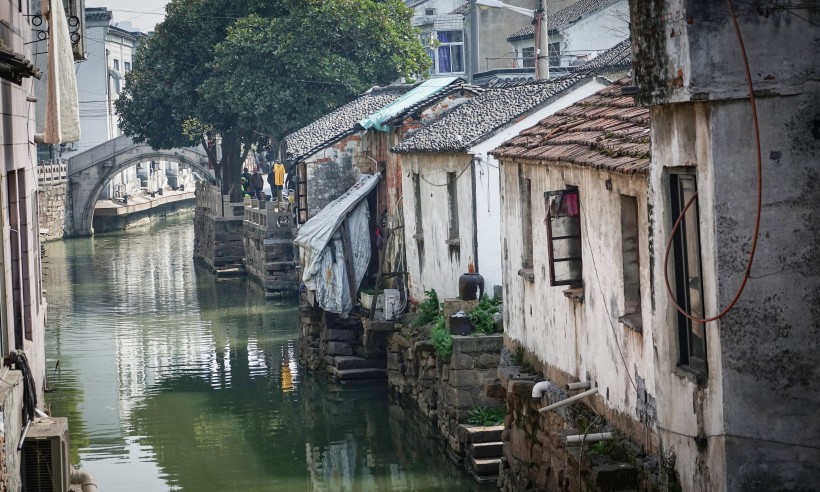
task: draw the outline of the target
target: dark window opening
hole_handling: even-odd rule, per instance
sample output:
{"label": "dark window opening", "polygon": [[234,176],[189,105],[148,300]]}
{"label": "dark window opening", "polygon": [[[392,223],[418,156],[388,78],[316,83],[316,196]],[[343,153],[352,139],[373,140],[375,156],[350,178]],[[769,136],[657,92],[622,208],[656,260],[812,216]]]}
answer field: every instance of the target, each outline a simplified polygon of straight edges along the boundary
{"label": "dark window opening", "polygon": [[519,192],[521,204],[522,230],[523,237],[522,246],[522,269],[533,269],[533,246],[532,223],[531,190],[531,180],[527,178],[519,177]]}
{"label": "dark window opening", "polygon": [[[683,217],[673,239],[674,277],[674,286],[677,303],[691,316],[702,319],[704,317],[700,246],[698,202],[694,201]],[[692,320],[676,311],[679,346],[679,364],[693,370],[707,372],[705,327],[703,323]],[[670,192],[672,221],[677,220],[686,204],[698,190],[695,176],[688,174],[670,174]]]}
{"label": "dark window opening", "polygon": [[459,227],[458,204],[458,193],[456,173],[450,172],[447,175],[447,191],[448,199],[449,221],[449,234],[448,239],[452,241],[459,239]]}
{"label": "dark window opening", "polygon": [[623,315],[620,320],[632,328],[640,332],[641,322],[640,260],[638,237],[638,203],[635,197],[624,195],[620,195],[621,221],[621,234],[623,281],[624,309]]}
{"label": "dark window opening", "polygon": [[423,229],[423,219],[421,203],[420,177],[418,173],[413,173],[412,177],[414,198],[415,226],[416,239],[422,239]]}
{"label": "dark window opening", "polygon": [[580,287],[582,283],[582,252],[579,191],[576,189],[559,190],[545,193],[547,213],[547,225],[550,273],[550,286],[568,285],[575,287]]}
{"label": "dark window opening", "polygon": [[535,52],[535,47],[525,47],[527,48],[522,48],[521,52],[522,58],[522,64],[524,68],[531,68],[535,67],[536,63]]}
{"label": "dark window opening", "polygon": [[31,275],[29,263],[29,255],[30,247],[28,239],[29,222],[28,222],[25,171],[14,171],[9,173],[7,182],[9,199],[8,218],[11,238],[11,266],[14,330],[16,347],[22,347],[24,337],[28,340],[33,340],[31,310]]}

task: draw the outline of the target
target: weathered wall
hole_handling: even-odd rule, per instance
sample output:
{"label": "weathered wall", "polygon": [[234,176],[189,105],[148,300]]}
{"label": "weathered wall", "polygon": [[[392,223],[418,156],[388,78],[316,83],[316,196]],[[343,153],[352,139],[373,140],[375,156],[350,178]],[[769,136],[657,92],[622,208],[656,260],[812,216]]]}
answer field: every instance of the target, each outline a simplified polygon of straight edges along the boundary
{"label": "weathered wall", "polygon": [[[676,452],[683,484],[733,490],[804,483],[820,475],[820,454],[812,437],[820,434],[820,427],[812,409],[820,400],[820,392],[816,384],[820,319],[820,272],[817,268],[820,223],[816,211],[820,170],[816,129],[820,107],[817,91],[798,96],[757,99],[759,113],[768,115],[761,122],[763,161],[763,206],[759,242],[748,285],[737,305],[722,319],[707,325],[708,378],[701,386],[675,373],[678,345],[670,328],[669,340],[658,343],[666,395],[658,395],[670,404],[663,413],[669,415],[664,441],[668,450]],[[749,105],[747,101],[721,102],[659,106],[653,109],[653,159],[670,166],[689,161],[697,166],[707,315],[713,315],[731,302],[744,274],[755,221],[757,175]],[[658,237],[666,238],[672,219],[667,210],[666,175],[659,165],[652,182],[657,184]],[[668,312],[669,326],[674,327],[674,310],[668,306],[664,290],[659,290],[657,312]],[[656,289],[661,288],[663,264],[657,264]],[[681,437],[673,432],[705,437],[698,448],[695,437]],[[693,403],[694,413],[680,411]]]}
{"label": "weathered wall", "polygon": [[[654,368],[655,323],[652,315],[650,283],[651,250],[648,223],[647,184],[645,176],[627,176],[576,167],[522,164],[505,160],[502,166],[502,219],[504,291],[504,323],[506,334],[518,345],[545,364],[547,378],[558,384],[578,380],[592,380],[599,388],[599,395],[589,400],[599,412],[617,423],[620,431],[640,442],[651,443],[651,434],[655,431],[654,402],[656,391]],[[545,191],[565,190],[568,185],[578,186],[580,199],[583,285],[582,292],[572,292],[565,286],[550,287]],[[638,247],[640,252],[641,316],[642,333],[618,320],[625,312],[623,262],[621,236],[621,195],[636,197],[638,205]],[[523,223],[520,179],[530,179],[531,223]],[[533,256],[532,279],[522,272],[525,236],[532,234]],[[644,381],[646,393],[636,390],[638,377]],[[611,190],[607,190],[607,180],[611,180]],[[652,404],[646,407],[647,398]]]}
{"label": "weathered wall", "polygon": [[307,198],[309,217],[313,217],[327,205],[351,187],[358,179],[361,174],[353,164],[361,152],[360,145],[361,138],[360,134],[354,134],[310,156],[305,159],[307,174]]}
{"label": "weathered wall", "polygon": [[194,257],[206,263],[210,268],[215,269],[229,265],[240,265],[245,254],[243,242],[244,230],[243,225],[244,203],[231,203],[227,195],[223,197],[216,186],[200,182],[196,188],[197,204],[194,216],[195,237],[194,252]]}
{"label": "weathered wall", "polygon": [[[408,154],[404,158],[403,190],[413,190],[413,174],[418,173],[420,177],[420,200],[422,220],[422,231],[417,228],[415,213],[415,198],[412,192],[405,193],[404,199],[405,239],[411,298],[419,300],[424,297],[424,291],[434,288],[438,293],[440,299],[458,297],[458,278],[467,271],[467,265],[475,256],[473,197],[473,172],[470,155],[464,154]],[[458,241],[450,240],[448,202],[447,173],[455,173],[457,187],[459,234]]]}
{"label": "weathered wall", "polygon": [[[743,62],[727,3],[708,0],[630,0],[633,59],[636,85],[640,87],[640,96],[645,103],[661,104],[688,101],[748,97]],[[758,93],[785,95],[799,93],[803,84],[817,78],[817,62],[815,54],[820,50],[820,37],[816,36],[816,27],[820,21],[820,11],[812,7],[801,7],[793,3],[751,2],[734,1],[734,7],[751,67],[752,80]]]}
{"label": "weathered wall", "polygon": [[9,371],[3,377],[4,384],[0,391],[0,420],[3,424],[0,434],[0,490],[9,491],[20,491],[22,486],[21,477],[21,454],[17,449],[23,429],[22,421],[23,393],[22,374],[18,371]]}
{"label": "weathered wall", "polygon": [[68,182],[64,182],[51,184],[40,184],[38,188],[38,198],[40,206],[40,228],[48,231],[40,237],[45,241],[52,241],[62,239],[66,232],[66,228],[67,224],[71,224],[71,207],[67,204],[68,194]]}

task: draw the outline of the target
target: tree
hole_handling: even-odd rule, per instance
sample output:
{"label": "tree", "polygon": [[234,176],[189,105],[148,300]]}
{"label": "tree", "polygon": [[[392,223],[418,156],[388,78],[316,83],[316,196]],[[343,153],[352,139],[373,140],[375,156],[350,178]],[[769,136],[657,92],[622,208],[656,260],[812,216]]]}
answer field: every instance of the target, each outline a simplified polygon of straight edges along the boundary
{"label": "tree", "polygon": [[[385,84],[399,77],[424,72],[429,61],[410,22],[412,12],[399,0],[237,0],[229,2],[214,0],[173,0],[168,4],[166,18],[138,49],[132,71],[126,75],[125,89],[116,103],[121,128],[138,142],[145,142],[155,148],[169,148],[202,144],[215,164],[216,175],[221,177],[223,193],[237,200],[241,197],[239,179],[242,163],[253,144],[271,138],[277,139],[319,117],[372,86]],[[205,134],[221,137],[223,155],[219,163],[207,143]]]}

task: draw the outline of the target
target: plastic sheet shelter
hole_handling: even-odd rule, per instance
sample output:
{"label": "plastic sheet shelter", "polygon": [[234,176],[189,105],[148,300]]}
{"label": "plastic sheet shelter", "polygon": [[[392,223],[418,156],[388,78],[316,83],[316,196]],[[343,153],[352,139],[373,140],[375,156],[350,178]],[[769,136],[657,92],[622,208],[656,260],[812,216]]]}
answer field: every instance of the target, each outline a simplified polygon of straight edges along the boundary
{"label": "plastic sheet shelter", "polygon": [[391,103],[375,112],[358,123],[365,129],[375,128],[380,131],[389,131],[389,127],[385,125],[385,123],[406,109],[424,100],[458,80],[457,76],[430,79],[420,84]]}
{"label": "plastic sheet shelter", "polygon": [[303,268],[302,282],[324,311],[345,315],[353,309],[353,300],[370,262],[371,252],[368,203],[363,199],[375,188],[380,178],[380,173],[370,175],[363,175],[356,184],[310,219],[299,229],[299,233],[294,242],[300,249]]}

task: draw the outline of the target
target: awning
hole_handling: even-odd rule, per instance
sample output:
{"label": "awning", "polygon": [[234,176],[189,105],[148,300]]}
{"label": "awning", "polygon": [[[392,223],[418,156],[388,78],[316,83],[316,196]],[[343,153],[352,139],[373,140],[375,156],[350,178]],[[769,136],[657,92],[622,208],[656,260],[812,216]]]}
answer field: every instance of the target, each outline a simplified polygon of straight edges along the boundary
{"label": "awning", "polygon": [[[294,242],[302,250],[301,261],[304,268],[302,280],[308,290],[314,292],[319,306],[326,311],[345,315],[352,310],[355,295],[367,269],[371,254],[368,206],[364,200],[370,191],[377,185],[380,175],[377,173],[372,175],[363,175],[355,185],[302,225]],[[343,237],[340,229],[345,220],[347,237]],[[353,266],[353,272],[349,272],[348,264]],[[345,246],[346,242],[349,246],[349,252]]]}
{"label": "awning", "polygon": [[413,105],[429,97],[458,80],[457,77],[442,77],[427,80],[386,106],[380,109],[358,123],[365,129],[374,128],[381,131],[389,131],[389,127],[383,124]]}
{"label": "awning", "polygon": [[58,0],[42,0],[42,10],[49,23],[48,67],[45,132],[43,142],[53,144],[76,142],[80,139],[79,106],[73,54],[68,24],[62,2]]}

